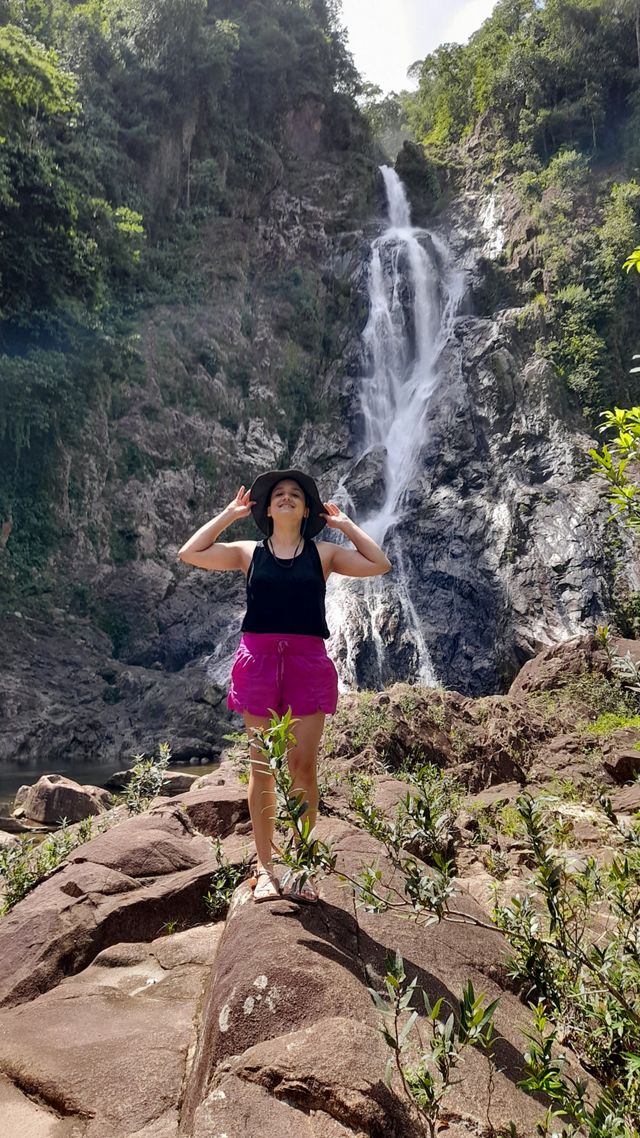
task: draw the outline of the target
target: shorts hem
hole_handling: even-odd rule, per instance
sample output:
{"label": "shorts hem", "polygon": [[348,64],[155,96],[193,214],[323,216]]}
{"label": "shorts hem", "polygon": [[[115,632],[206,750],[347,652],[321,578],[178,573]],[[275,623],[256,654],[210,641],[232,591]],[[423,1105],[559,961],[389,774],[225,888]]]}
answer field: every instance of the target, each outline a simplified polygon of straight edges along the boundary
{"label": "shorts hem", "polygon": [[[255,705],[251,706],[247,705],[243,705],[227,699],[227,709],[242,715],[246,713],[264,718],[271,718],[272,710],[262,708],[258,709],[254,709]],[[336,713],[337,705],[332,703],[329,705],[321,702],[311,710],[297,711],[292,708],[292,715],[295,719],[309,716],[321,711],[326,715],[332,715]],[[280,718],[284,712],[280,713],[274,709]]]}

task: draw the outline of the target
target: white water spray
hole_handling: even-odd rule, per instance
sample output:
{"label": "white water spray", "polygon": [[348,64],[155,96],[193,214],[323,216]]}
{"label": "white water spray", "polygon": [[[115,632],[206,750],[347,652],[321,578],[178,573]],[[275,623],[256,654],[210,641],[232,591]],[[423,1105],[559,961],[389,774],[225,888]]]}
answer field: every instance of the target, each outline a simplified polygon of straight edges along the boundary
{"label": "white water spray", "polygon": [[[390,529],[403,516],[403,500],[419,468],[420,455],[428,444],[430,399],[443,377],[441,360],[444,348],[451,340],[454,323],[466,290],[465,274],[455,269],[447,245],[433,233],[411,227],[410,208],[403,185],[392,167],[381,166],[388,200],[389,227],[372,243],[369,276],[370,315],[362,337],[367,366],[361,385],[361,405],[364,424],[364,439],[359,462],[374,448],[385,449],[384,501],[380,509],[361,524],[381,545]],[[424,637],[411,597],[398,543],[392,543],[393,576],[360,583],[333,577],[328,598],[330,624],[336,629],[331,644],[346,686],[361,684],[364,670],[365,682],[380,685],[392,678],[385,664],[385,647],[393,636],[402,636],[407,678],[433,684],[435,677]]]}

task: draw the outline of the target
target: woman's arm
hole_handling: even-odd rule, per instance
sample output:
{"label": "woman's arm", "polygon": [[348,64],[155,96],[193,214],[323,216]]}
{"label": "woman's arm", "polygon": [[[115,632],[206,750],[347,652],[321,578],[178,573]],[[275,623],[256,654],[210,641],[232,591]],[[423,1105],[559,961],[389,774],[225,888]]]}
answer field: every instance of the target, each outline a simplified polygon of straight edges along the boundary
{"label": "woman's arm", "polygon": [[326,579],[331,572],[354,577],[367,577],[386,574],[391,568],[391,563],[377,543],[332,503],[325,503],[325,518],[329,527],[340,530],[354,544],[355,550],[327,542],[319,542],[318,546]]}
{"label": "woman's arm", "polygon": [[179,559],[196,567],[213,570],[238,570],[247,571],[256,543],[255,541],[243,541],[224,543],[217,543],[218,536],[236,520],[248,516],[254,503],[250,500],[249,493],[242,485],[235,498],[223,511],[196,531],[181,548],[178,553]]}

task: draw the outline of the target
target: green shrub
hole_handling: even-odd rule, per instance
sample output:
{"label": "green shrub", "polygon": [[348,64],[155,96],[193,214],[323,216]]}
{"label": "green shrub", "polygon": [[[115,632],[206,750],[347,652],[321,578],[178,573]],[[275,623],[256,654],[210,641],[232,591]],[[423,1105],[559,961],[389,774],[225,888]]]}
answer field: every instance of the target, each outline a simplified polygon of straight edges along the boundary
{"label": "green shrub", "polygon": [[164,773],[168,766],[171,755],[169,744],[165,742],[160,744],[158,750],[158,755],[147,758],[142,754],[138,754],[134,757],[136,761],[132,768],[129,780],[121,796],[121,800],[126,804],[129,814],[138,814],[147,809],[152,799],[161,793]]}
{"label": "green shrub", "polygon": [[[510,970],[526,997],[541,1004],[562,1022],[566,1039],[600,1080],[616,1088],[616,1109],[624,1115],[625,1092],[621,1081],[627,1053],[637,1053],[640,1045],[640,1015],[637,1011],[640,975],[633,942],[640,908],[639,878],[640,849],[635,831],[624,834],[626,848],[607,866],[600,868],[591,857],[582,870],[570,869],[554,848],[557,842],[547,799],[522,795],[517,804],[525,829],[528,848],[535,870],[530,890],[496,906],[494,918],[511,945]],[[595,939],[588,934],[599,917],[605,919],[604,932]]]}
{"label": "green shrub", "polygon": [[205,904],[211,920],[220,920],[227,912],[233,893],[238,886],[247,877],[249,870],[249,863],[243,860],[241,864],[231,864],[224,855],[220,841],[218,838],[214,843],[214,851],[218,863],[218,867],[211,876],[208,890],[204,897]]}
{"label": "green shrub", "polygon": [[640,715],[634,715],[628,716],[612,713],[602,713],[594,723],[590,724],[587,728],[587,732],[590,734],[607,736],[618,730],[625,728],[635,728],[640,729]]}
{"label": "green shrub", "polygon": [[[378,693],[371,691],[362,691],[357,693],[355,701],[348,707],[340,702],[336,713],[327,725],[324,736],[324,754],[330,757],[334,753],[337,737],[344,733],[348,738],[350,749],[355,753],[364,749],[372,743],[374,736],[382,736],[392,728],[392,722],[387,705],[378,701]],[[384,762],[384,753],[380,753],[380,760]]]}
{"label": "green shrub", "polygon": [[5,915],[54,869],[62,862],[71,851],[92,838],[94,817],[90,816],[79,823],[75,833],[69,832],[67,820],[62,818],[60,829],[46,837],[40,844],[27,835],[20,835],[17,846],[0,848],[0,881],[2,897],[0,904],[0,915]]}

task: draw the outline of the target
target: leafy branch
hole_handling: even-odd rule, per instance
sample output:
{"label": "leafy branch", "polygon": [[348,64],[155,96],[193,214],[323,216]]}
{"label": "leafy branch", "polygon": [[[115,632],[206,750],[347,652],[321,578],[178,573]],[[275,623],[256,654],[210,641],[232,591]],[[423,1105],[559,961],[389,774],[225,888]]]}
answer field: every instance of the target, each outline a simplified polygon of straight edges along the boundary
{"label": "leafy branch", "polygon": [[[637,1134],[632,1115],[636,1116],[640,1098],[640,1060],[636,1054],[624,1054],[625,1072],[623,1078],[613,1082],[600,1093],[593,1105],[588,1098],[586,1081],[565,1073],[565,1057],[557,1051],[557,1030],[551,1027],[542,1002],[534,1008],[534,1023],[532,1032],[526,1033],[528,1047],[525,1053],[525,1077],[517,1084],[528,1093],[545,1093],[558,1107],[548,1109],[545,1119],[537,1126],[537,1134],[545,1138],[552,1132],[559,1138],[571,1138],[575,1135],[586,1133],[591,1138],[636,1138]],[[568,1119],[559,1136],[556,1126],[557,1120]]]}
{"label": "leafy branch", "polygon": [[[443,1022],[443,999],[439,998],[432,1006],[426,992],[421,993],[431,1037],[426,1046],[417,1030],[418,1012],[412,1004],[416,993],[417,977],[408,983],[401,954],[397,953],[387,956],[384,981],[385,997],[372,988],[368,990],[381,1017],[381,1032],[390,1052],[386,1070],[386,1085],[391,1085],[394,1070],[398,1075],[404,1091],[415,1112],[427,1128],[430,1138],[435,1137],[445,1095],[454,1084],[453,1076],[462,1059],[466,1047],[485,1047],[492,1065],[491,1045],[493,1037],[493,1018],[499,999],[485,1006],[481,995],[476,997],[472,983],[468,981],[458,1004]],[[414,1064],[404,1063],[403,1054],[412,1042],[412,1034],[418,1038],[421,1050]]]}
{"label": "leafy branch", "polygon": [[525,988],[526,993],[563,1019],[574,1047],[602,1074],[613,1073],[619,1069],[621,1053],[640,1048],[640,898],[637,858],[615,858],[608,869],[599,869],[594,860],[589,858],[582,872],[570,872],[551,844],[544,801],[524,794],[516,801],[535,868],[534,880],[535,892],[526,898],[513,897],[507,906],[497,904],[493,913],[497,926],[509,941],[514,952],[509,961],[512,974]]}

